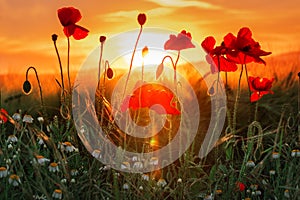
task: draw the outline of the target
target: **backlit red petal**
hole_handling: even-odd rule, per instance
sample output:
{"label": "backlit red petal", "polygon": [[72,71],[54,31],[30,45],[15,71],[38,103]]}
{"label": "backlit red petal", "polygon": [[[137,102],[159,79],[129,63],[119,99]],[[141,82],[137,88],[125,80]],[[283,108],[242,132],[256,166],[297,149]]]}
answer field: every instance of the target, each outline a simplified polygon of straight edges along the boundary
{"label": "backlit red petal", "polygon": [[260,96],[259,92],[255,92],[251,94],[250,100],[251,102],[255,102],[259,100],[262,96]]}
{"label": "backlit red petal", "polygon": [[229,48],[230,49],[235,49],[236,47],[236,39],[237,41],[236,35],[235,37],[232,33],[228,33],[223,39],[224,39],[224,43],[225,47]]}
{"label": "backlit red petal", "polygon": [[128,98],[125,98],[121,106],[121,111],[125,111],[128,107],[134,110],[136,110],[140,108],[145,108],[147,107],[153,110],[159,114],[169,114],[176,115],[180,114],[180,112],[175,106],[172,102],[174,96],[172,92],[163,88],[162,86],[149,84],[145,84],[135,89],[132,96]]}
{"label": "backlit red petal", "polygon": [[172,34],[171,34],[169,39],[164,45],[164,49],[167,50],[175,50],[179,51],[185,49],[191,48],[195,48],[195,46],[191,41],[191,34],[186,32],[184,29],[183,31],[176,36]]}
{"label": "backlit red petal", "polygon": [[75,29],[75,25],[73,24],[71,25],[65,26],[63,30],[65,35],[68,37],[72,36],[74,33]]}
{"label": "backlit red petal", "polygon": [[240,29],[237,35],[237,39],[241,39],[246,40],[244,39],[252,40],[252,34],[251,30],[247,27],[244,27]]}
{"label": "backlit red petal", "polygon": [[78,40],[83,39],[86,37],[87,37],[87,36],[89,32],[86,28],[76,25],[75,26],[75,27],[73,35],[74,39]]}
{"label": "backlit red petal", "polygon": [[63,26],[68,26],[68,25],[77,23],[82,17],[79,10],[75,8],[71,7],[63,7],[65,8],[58,9],[58,17],[60,21]]}
{"label": "backlit red petal", "polygon": [[216,41],[214,37],[210,36],[208,37],[204,38],[206,39],[201,43],[202,48],[208,53],[209,53],[213,50],[216,43]]}
{"label": "backlit red petal", "polygon": [[5,116],[9,114],[8,113],[5,109],[1,108],[0,111],[0,120],[2,120],[5,124],[7,122],[8,118]]}

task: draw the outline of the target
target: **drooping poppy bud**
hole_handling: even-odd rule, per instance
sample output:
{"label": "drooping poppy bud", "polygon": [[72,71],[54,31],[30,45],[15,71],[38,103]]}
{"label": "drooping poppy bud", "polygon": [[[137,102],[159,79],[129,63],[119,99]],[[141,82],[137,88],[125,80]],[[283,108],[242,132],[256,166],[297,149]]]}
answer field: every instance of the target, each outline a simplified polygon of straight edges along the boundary
{"label": "drooping poppy bud", "polygon": [[30,94],[32,88],[30,83],[27,79],[23,84],[23,91],[26,95]]}
{"label": "drooping poppy bud", "polygon": [[137,20],[138,18],[138,23],[142,26],[145,24],[146,20],[146,15],[143,13],[141,13],[139,14]]}
{"label": "drooping poppy bud", "polygon": [[105,42],[106,38],[105,36],[100,36],[99,40],[101,43]]}
{"label": "drooping poppy bud", "polygon": [[112,69],[112,68],[109,67],[107,70],[106,76],[107,74],[108,79],[112,79],[114,75],[114,73]]}

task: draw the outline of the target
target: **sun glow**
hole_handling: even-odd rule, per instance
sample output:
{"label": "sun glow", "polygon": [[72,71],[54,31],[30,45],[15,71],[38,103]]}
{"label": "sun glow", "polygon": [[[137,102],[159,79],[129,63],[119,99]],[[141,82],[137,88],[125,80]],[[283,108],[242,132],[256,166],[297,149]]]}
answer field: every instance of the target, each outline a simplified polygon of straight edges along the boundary
{"label": "sun glow", "polygon": [[[135,30],[116,35],[111,37],[105,44],[104,57],[110,58],[111,64],[116,68],[124,68],[128,69],[132,61],[132,67],[141,67],[144,63],[144,66],[151,65],[159,65],[162,61],[165,56],[169,55],[173,60],[175,62],[178,52],[176,51],[168,51],[164,49],[164,44],[169,38],[171,34],[177,34],[170,30],[161,29],[155,28],[145,28],[138,42],[137,48],[133,55],[134,45],[136,41],[138,34],[138,30]],[[147,46],[148,50],[148,54],[143,56],[142,49]],[[176,64],[181,64],[185,63],[184,59],[179,59],[179,62]],[[165,62],[167,63],[171,61],[168,59]]]}

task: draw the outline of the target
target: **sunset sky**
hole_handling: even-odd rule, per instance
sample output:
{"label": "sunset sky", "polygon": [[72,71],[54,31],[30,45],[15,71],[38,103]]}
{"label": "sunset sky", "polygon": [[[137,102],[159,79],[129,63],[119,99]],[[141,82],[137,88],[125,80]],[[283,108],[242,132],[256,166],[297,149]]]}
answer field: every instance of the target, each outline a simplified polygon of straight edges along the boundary
{"label": "sunset sky", "polygon": [[99,45],[99,35],[110,36],[127,31],[139,28],[136,18],[139,12],[147,13],[146,27],[157,27],[169,29],[180,32],[183,28],[192,33],[193,40],[199,44],[206,36],[213,35],[219,43],[228,32],[236,34],[241,27],[247,26],[252,30],[254,39],[259,41],[264,50],[271,51],[276,55],[285,52],[300,50],[300,0],[294,0],[253,0],[249,1],[209,0],[113,0],[109,1],[99,0],[67,0],[30,0],[26,1],[20,0],[0,0],[0,23],[1,27],[0,36],[0,73],[25,72],[28,66],[34,66],[41,72],[59,73],[59,68],[51,37],[54,32],[59,36],[58,45],[64,65],[66,61],[66,53],[67,41],[62,31],[62,27],[57,16],[57,9],[67,6],[72,6],[80,10],[83,17],[78,24],[90,30],[89,36],[82,40],[76,41],[71,37],[71,65],[73,69],[78,69],[89,53]]}

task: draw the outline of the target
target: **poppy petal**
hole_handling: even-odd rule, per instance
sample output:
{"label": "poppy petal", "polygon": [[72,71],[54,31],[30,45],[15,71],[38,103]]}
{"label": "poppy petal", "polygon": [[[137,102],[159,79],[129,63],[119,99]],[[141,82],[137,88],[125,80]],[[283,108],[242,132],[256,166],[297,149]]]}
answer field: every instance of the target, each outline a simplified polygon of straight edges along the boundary
{"label": "poppy petal", "polygon": [[253,92],[254,91],[256,90],[253,88],[253,81],[255,78],[256,77],[249,76],[248,79],[250,90],[251,91]]}
{"label": "poppy petal", "polygon": [[72,36],[74,34],[75,28],[76,25],[72,24],[71,25],[65,26],[63,30],[65,35],[68,37]]}
{"label": "poppy petal", "polygon": [[216,41],[214,37],[210,36],[208,37],[204,38],[206,39],[201,43],[202,48],[208,53],[209,53],[213,50],[216,43]]}
{"label": "poppy petal", "polygon": [[120,108],[122,112],[124,112],[128,109],[130,100],[132,98],[130,96],[126,96],[122,103]]}
{"label": "poppy petal", "polygon": [[231,33],[229,33],[222,39],[224,39],[224,43],[225,47],[232,49],[236,48],[235,47],[237,38]]}
{"label": "poppy petal", "polygon": [[256,102],[257,101],[262,97],[259,92],[256,92],[252,93],[252,94],[250,98],[251,103],[252,102]]}
{"label": "poppy petal", "polygon": [[6,116],[7,114],[8,116],[8,113],[5,109],[1,108],[0,111],[0,122],[1,120],[5,123],[6,123],[8,119]]}
{"label": "poppy petal", "polygon": [[90,31],[85,28],[77,25],[75,25],[75,27],[73,35],[74,39],[78,40],[83,39],[86,37],[87,37],[87,36],[89,32]]}
{"label": "poppy petal", "polygon": [[176,108],[174,103],[172,103],[173,98],[174,96],[172,92],[168,90],[162,88],[162,86],[158,85],[149,84],[145,84],[140,87],[136,88],[132,96],[126,97],[123,101],[122,105],[121,106],[121,111],[123,112],[130,108],[134,110],[136,110],[140,108],[144,108],[148,107],[149,109],[153,110],[159,114],[169,114],[176,115],[180,114],[180,111]]}
{"label": "poppy petal", "polygon": [[175,50],[179,51],[185,49],[191,48],[195,48],[195,46],[191,41],[191,34],[183,30],[177,36],[172,34],[171,34],[169,38],[164,45],[164,49],[167,50]]}
{"label": "poppy petal", "polygon": [[58,17],[60,21],[63,26],[68,26],[68,25],[77,23],[82,17],[79,10],[75,8],[71,7],[63,7],[65,8],[58,9]]}
{"label": "poppy petal", "polygon": [[244,27],[240,29],[238,33],[237,38],[243,38],[244,40],[246,39],[251,40],[252,38],[252,34],[251,30],[247,27]]}

